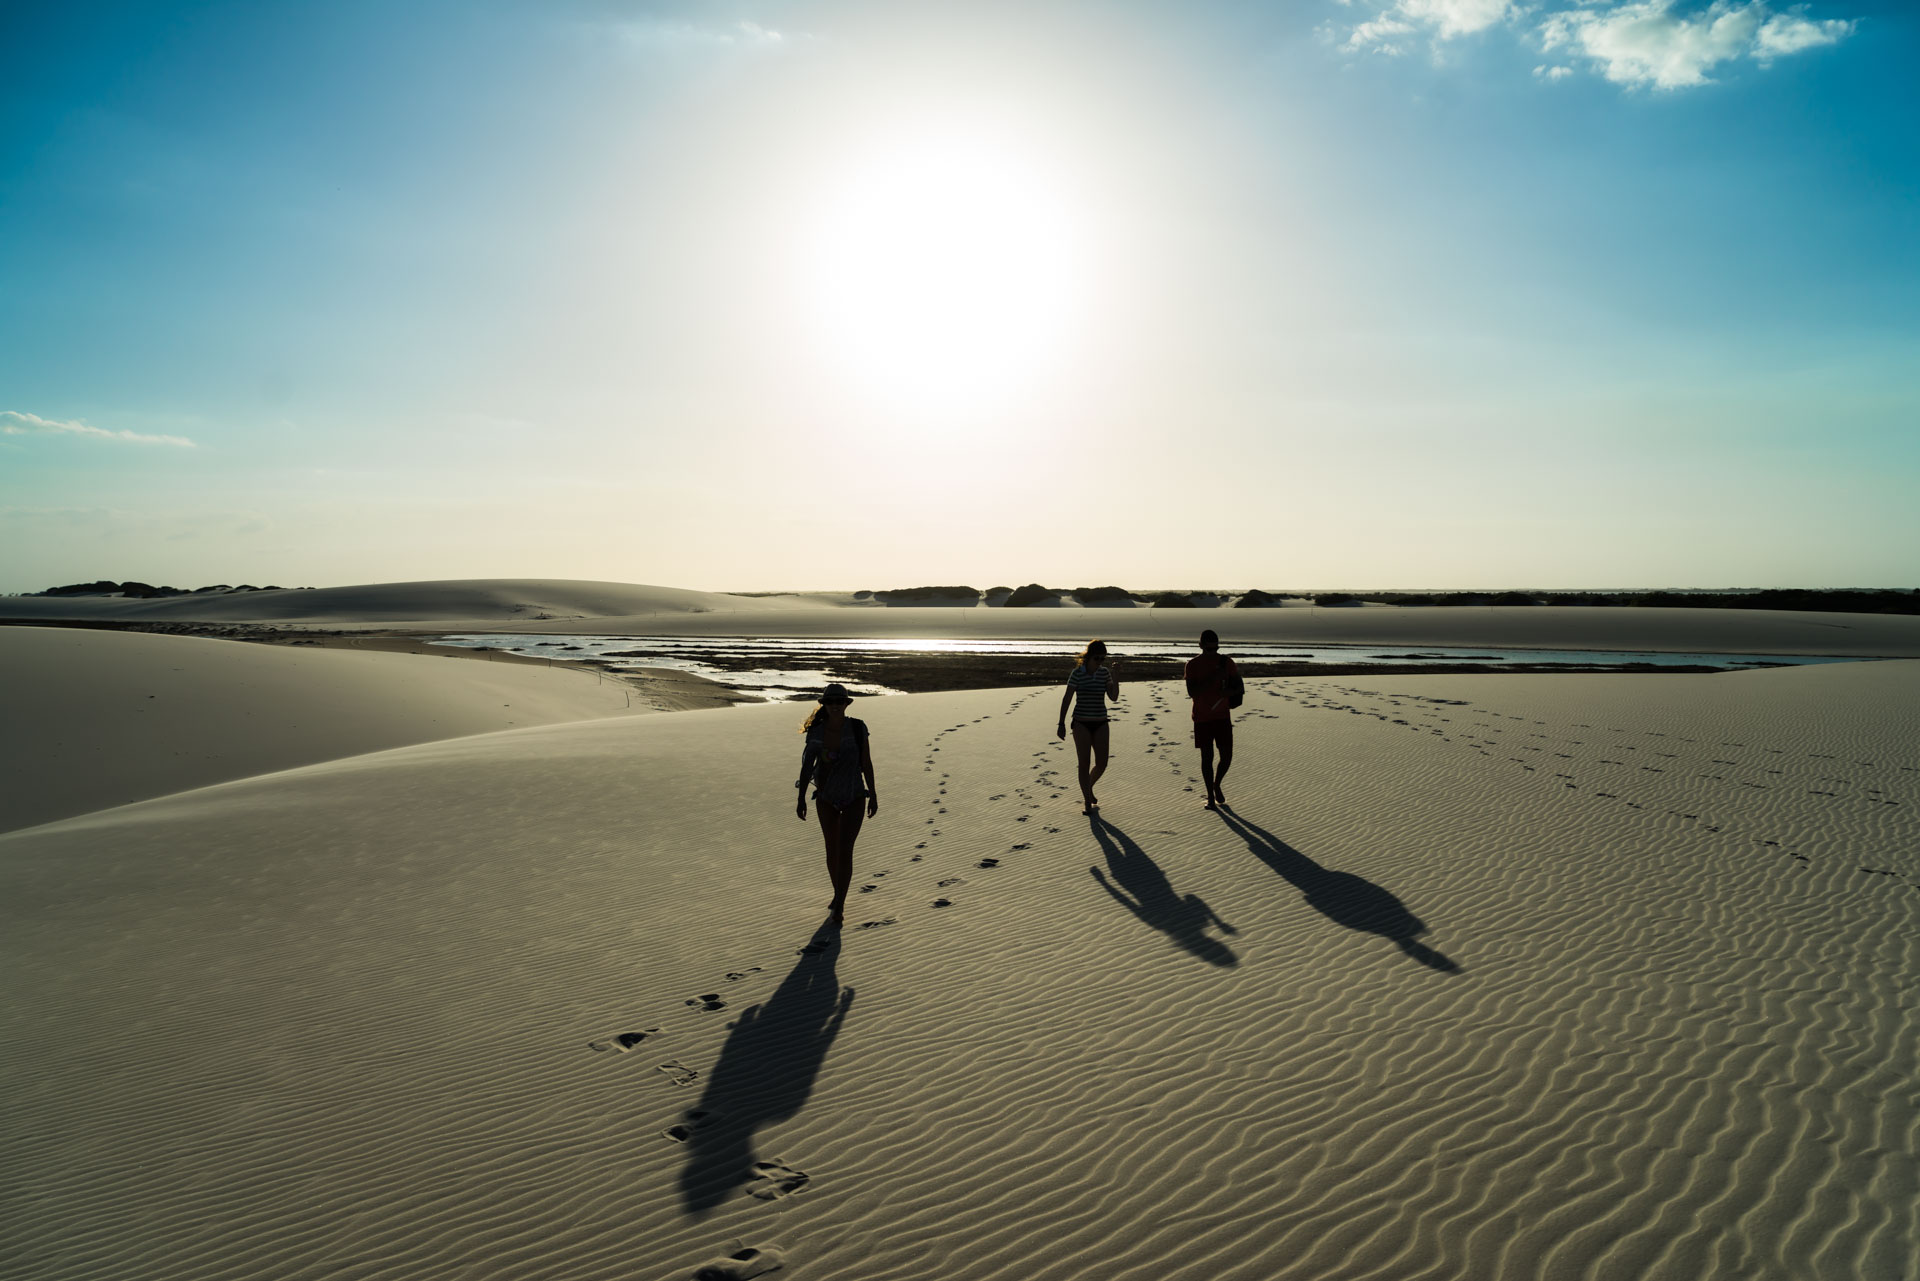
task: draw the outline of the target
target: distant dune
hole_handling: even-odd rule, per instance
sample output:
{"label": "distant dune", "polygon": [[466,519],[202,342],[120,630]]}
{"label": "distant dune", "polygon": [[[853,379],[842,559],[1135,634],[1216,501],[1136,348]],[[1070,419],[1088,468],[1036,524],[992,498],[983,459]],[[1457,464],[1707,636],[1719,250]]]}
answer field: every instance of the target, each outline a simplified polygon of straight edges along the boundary
{"label": "distant dune", "polygon": [[306,623],[497,622],[639,616],[660,613],[697,613],[749,608],[760,612],[819,606],[800,597],[783,595],[746,597],[674,588],[574,580],[475,579],[392,583],[327,588],[135,599],[104,597],[0,597],[0,617],[144,621],[206,621]]}
{"label": "distant dune", "polygon": [[240,643],[233,641],[62,628],[0,627],[0,772],[0,832],[239,778],[422,742],[533,725],[622,715],[653,709],[631,686],[576,669]]}

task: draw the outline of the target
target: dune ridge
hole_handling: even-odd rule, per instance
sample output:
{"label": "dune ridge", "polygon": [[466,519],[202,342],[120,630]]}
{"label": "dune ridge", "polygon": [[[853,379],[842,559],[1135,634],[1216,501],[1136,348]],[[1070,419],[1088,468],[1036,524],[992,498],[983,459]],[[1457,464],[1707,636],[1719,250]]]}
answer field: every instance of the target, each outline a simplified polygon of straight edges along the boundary
{"label": "dune ridge", "polygon": [[433,662],[407,655],[249,645],[222,640],[76,629],[0,627],[0,714],[7,728],[0,759],[9,783],[0,795],[0,832],[224,781],[435,739],[529,725],[647,712],[668,704],[637,683],[603,678],[591,671],[520,663]]}
{"label": "dune ridge", "polygon": [[760,613],[803,607],[808,603],[791,596],[738,597],[722,593],[622,583],[557,579],[476,579],[368,584],[327,588],[260,590],[229,594],[185,595],[152,598],[19,596],[0,598],[0,616],[22,618],[121,620],[129,621],[338,622],[378,623],[562,618],[631,617],[662,613],[694,613],[751,608]]}
{"label": "dune ridge", "polygon": [[815,832],[791,816],[797,709],[783,705],[551,725],[406,747],[164,798],[0,837],[13,1027],[0,1055],[16,1174],[39,1192],[0,1207],[26,1276],[674,1277],[747,1247],[782,1251],[793,1276],[1018,1278],[1895,1277],[1915,1272],[1920,1115],[1909,1086],[1920,1050],[1909,985],[1918,963],[1919,663],[1876,663],[1716,676],[1354,677],[1253,682],[1224,818],[1198,809],[1182,699],[1164,685],[1128,689],[1099,831],[1072,811],[1069,751],[1051,738],[1054,689],[863,699],[881,757],[882,812],[862,838],[848,928],[837,945],[806,949],[824,894]]}

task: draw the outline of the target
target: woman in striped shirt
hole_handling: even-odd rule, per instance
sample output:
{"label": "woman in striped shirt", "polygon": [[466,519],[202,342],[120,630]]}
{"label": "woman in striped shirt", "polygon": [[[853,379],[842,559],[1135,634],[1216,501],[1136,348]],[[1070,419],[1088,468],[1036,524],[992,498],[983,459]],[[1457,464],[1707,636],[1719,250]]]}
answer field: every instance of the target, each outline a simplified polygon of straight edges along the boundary
{"label": "woman in striped shirt", "polygon": [[1072,705],[1073,738],[1078,762],[1078,777],[1084,803],[1083,814],[1092,815],[1099,807],[1093,788],[1107,767],[1109,751],[1109,724],[1105,701],[1117,702],[1119,694],[1118,678],[1109,660],[1105,643],[1097,639],[1089,642],[1068,680],[1060,711],[1060,719],[1056,732],[1058,738],[1066,738],[1068,710]]}

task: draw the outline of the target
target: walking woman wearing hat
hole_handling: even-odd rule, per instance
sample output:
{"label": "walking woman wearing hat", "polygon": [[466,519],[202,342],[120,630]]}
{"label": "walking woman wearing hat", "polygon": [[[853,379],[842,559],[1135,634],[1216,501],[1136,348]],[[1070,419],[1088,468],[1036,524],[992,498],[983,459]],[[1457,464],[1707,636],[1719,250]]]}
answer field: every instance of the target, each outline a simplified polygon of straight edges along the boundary
{"label": "walking woman wearing hat", "polygon": [[818,706],[801,725],[805,740],[799,780],[796,813],[803,822],[807,816],[806,787],[815,782],[814,798],[825,842],[827,867],[833,891],[828,926],[840,926],[851,879],[853,847],[864,819],[877,815],[878,801],[866,723],[845,714],[851,698],[843,686],[832,682],[821,693]]}

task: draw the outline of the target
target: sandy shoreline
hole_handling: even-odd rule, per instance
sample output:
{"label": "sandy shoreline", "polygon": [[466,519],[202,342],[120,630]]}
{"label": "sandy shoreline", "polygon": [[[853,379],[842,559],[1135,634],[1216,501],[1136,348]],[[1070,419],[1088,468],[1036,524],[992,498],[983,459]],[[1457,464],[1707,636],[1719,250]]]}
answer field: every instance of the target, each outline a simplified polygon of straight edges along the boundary
{"label": "sandy shoreline", "polygon": [[[1367,675],[1255,680],[1240,716],[1228,815],[1200,809],[1184,702],[1174,684],[1133,683],[1121,704],[1100,826],[1074,812],[1071,752],[1052,737],[1056,686],[867,698],[883,805],[860,839],[849,928],[834,945],[808,949],[826,894],[815,827],[792,816],[800,707],[770,704],[647,716],[612,707],[613,684],[540,666],[115,633],[0,628],[10,709],[40,707],[18,746],[36,792],[95,787],[98,809],[0,835],[0,955],[9,973],[0,1064],[13,1195],[0,1200],[0,1228],[20,1278],[688,1278],[706,1261],[753,1249],[795,1278],[1318,1281],[1322,1278],[1872,1281],[1920,1274],[1920,714],[1920,662],[1852,663],[1716,675]],[[198,754],[255,776],[154,775]],[[175,790],[127,805],[138,778]]]}

